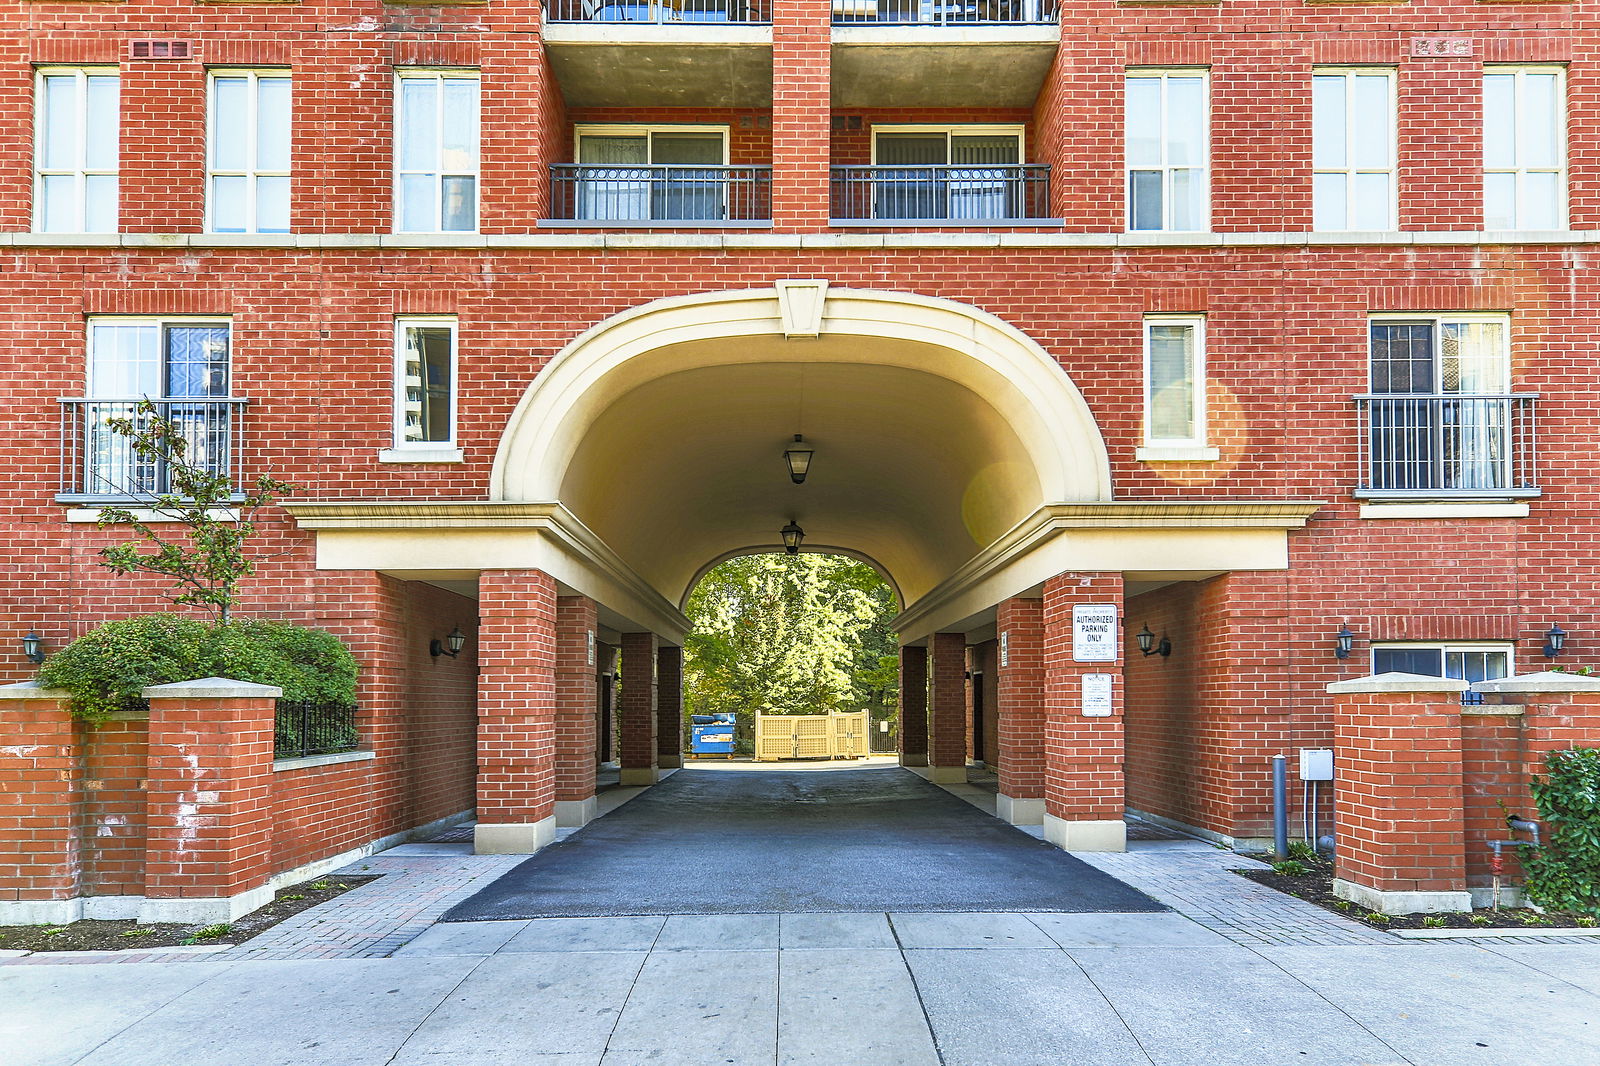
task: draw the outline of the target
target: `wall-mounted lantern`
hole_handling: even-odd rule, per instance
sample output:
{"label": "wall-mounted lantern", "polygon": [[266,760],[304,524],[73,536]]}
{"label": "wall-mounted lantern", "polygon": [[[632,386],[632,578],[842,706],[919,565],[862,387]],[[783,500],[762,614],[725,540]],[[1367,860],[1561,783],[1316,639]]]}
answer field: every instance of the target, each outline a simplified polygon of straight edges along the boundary
{"label": "wall-mounted lantern", "polygon": [[1336,636],[1335,657],[1341,660],[1348,659],[1352,651],[1355,635],[1347,626],[1342,624]]}
{"label": "wall-mounted lantern", "polygon": [[1172,649],[1171,641],[1164,635],[1157,641],[1156,636],[1146,625],[1136,636],[1138,646],[1143,655],[1147,657],[1154,654],[1158,654],[1164,657],[1170,656]]}
{"label": "wall-mounted lantern", "polygon": [[435,638],[430,643],[430,653],[433,657],[446,656],[453,658],[457,657],[463,649],[467,639],[458,626],[442,640]]}
{"label": "wall-mounted lantern", "polygon": [[22,643],[24,654],[30,663],[41,664],[45,658],[42,639],[35,631],[31,630],[22,639]]}
{"label": "wall-mounted lantern", "polygon": [[1555,658],[1562,652],[1567,634],[1558,624],[1553,624],[1546,634],[1546,642],[1542,650],[1545,658]]}

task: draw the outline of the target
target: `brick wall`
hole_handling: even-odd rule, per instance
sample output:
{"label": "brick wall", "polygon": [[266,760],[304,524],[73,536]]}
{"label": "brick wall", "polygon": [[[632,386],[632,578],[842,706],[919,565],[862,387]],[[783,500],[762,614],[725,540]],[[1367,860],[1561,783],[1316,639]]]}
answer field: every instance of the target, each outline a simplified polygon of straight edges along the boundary
{"label": "brick wall", "polygon": [[964,673],[966,669],[966,639],[963,633],[934,633],[929,639],[928,671],[929,677],[928,718],[929,746],[929,765],[937,767],[965,767],[969,733]]}
{"label": "brick wall", "polygon": [[651,632],[622,633],[620,648],[621,660],[620,691],[617,705],[620,761],[622,769],[646,769],[657,766],[657,658],[658,638]]}
{"label": "brick wall", "polygon": [[594,601],[585,596],[562,596],[557,599],[556,734],[555,797],[559,801],[580,801],[595,794],[595,776],[597,681],[598,664],[590,656],[596,656],[597,607]]}
{"label": "brick wall", "polygon": [[80,764],[72,722],[58,698],[45,693],[37,697],[9,699],[0,704],[0,902],[49,900],[77,894],[82,873],[78,858],[83,826],[78,818]]}
{"label": "brick wall", "polygon": [[1046,721],[1046,696],[1044,680],[1042,600],[1011,597],[997,606],[997,632],[1004,636],[1004,657],[996,656],[995,718],[997,725],[995,758],[999,780],[998,793],[1015,798],[1042,798],[1044,794],[1044,750],[1040,740]]}
{"label": "brick wall", "polygon": [[929,752],[928,663],[928,648],[920,646],[909,646],[900,648],[898,748],[906,765],[927,765]]}
{"label": "brick wall", "polygon": [[550,576],[537,570],[483,570],[479,580],[480,636],[482,647],[479,664],[477,810],[479,823],[529,825],[554,815],[556,611],[556,584]]}
{"label": "brick wall", "polygon": [[[1124,750],[1123,717],[1125,689],[1120,662],[1075,662],[1073,658],[1073,606],[1110,604],[1123,614],[1123,575],[1067,573],[1045,581],[1042,602],[1043,687],[1046,713],[1044,744],[1046,814],[1069,822],[1122,820],[1124,812]],[[1109,717],[1082,716],[1082,676],[1088,672],[1113,676],[1113,714]]]}

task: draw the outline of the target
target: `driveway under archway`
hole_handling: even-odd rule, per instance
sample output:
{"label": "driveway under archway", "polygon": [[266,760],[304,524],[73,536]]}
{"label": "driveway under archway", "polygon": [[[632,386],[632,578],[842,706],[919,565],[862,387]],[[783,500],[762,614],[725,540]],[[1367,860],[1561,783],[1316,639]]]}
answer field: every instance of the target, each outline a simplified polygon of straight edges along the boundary
{"label": "driveway under archway", "polygon": [[1166,910],[1148,896],[1032,836],[994,818],[906,770],[888,766],[856,769],[796,770],[686,769],[526,861],[445,914],[444,921],[653,914],[805,912],[1094,912],[1144,912]]}

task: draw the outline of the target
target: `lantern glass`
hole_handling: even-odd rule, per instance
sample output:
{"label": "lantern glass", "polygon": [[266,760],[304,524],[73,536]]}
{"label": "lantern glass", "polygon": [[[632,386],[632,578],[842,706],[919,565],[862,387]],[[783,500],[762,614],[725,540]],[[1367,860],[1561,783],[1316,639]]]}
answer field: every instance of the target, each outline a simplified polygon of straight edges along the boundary
{"label": "lantern glass", "polygon": [[454,656],[460,653],[464,647],[466,641],[466,637],[457,626],[446,638],[449,654]]}
{"label": "lantern glass", "polygon": [[804,538],[804,530],[791,520],[781,531],[781,536],[787,554],[796,555]]}
{"label": "lantern glass", "polygon": [[784,457],[791,479],[796,484],[803,483],[808,473],[814,450],[805,445],[802,434],[795,434],[794,443],[785,450]]}
{"label": "lantern glass", "polygon": [[24,654],[29,661],[35,663],[41,663],[44,659],[42,638],[35,632],[30,630],[22,639]]}
{"label": "lantern glass", "polygon": [[1346,626],[1341,626],[1340,630],[1336,635],[1336,657],[1342,659],[1348,658],[1353,647],[1354,635]]}
{"label": "lantern glass", "polygon": [[1146,625],[1136,636],[1138,646],[1141,652],[1146,655],[1150,655],[1154,646],[1155,635]]}

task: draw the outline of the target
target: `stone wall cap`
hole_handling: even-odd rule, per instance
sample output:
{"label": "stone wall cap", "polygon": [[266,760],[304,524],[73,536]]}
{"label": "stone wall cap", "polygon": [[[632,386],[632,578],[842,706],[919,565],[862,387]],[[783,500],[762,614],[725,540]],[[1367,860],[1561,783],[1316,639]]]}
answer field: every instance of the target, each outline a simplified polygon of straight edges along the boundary
{"label": "stone wall cap", "polygon": [[1331,683],[1325,689],[1332,694],[1369,693],[1458,693],[1466,691],[1472,686],[1465,680],[1400,672],[1389,672]]}
{"label": "stone wall cap", "polygon": [[66,700],[72,695],[66,690],[42,687],[37,681],[26,681],[0,686],[0,700],[45,700],[49,699]]}
{"label": "stone wall cap", "polygon": [[282,688],[234,679],[211,677],[201,679],[150,686],[143,689],[141,695],[148,699],[156,698],[265,699],[282,697]]}
{"label": "stone wall cap", "polygon": [[1476,692],[1505,694],[1562,692],[1569,693],[1600,693],[1600,677],[1557,671],[1544,671],[1476,682],[1472,687]]}

